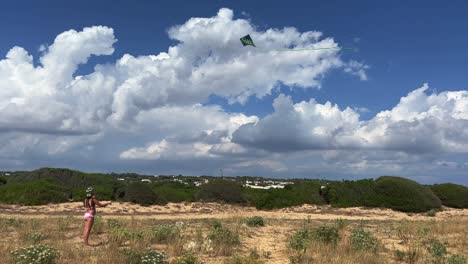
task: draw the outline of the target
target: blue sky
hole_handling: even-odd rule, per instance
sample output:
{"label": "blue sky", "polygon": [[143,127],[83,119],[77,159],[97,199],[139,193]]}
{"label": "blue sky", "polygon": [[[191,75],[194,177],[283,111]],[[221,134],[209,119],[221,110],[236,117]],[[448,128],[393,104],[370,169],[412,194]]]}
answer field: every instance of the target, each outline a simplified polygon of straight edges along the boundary
{"label": "blue sky", "polygon": [[[99,55],[92,51],[73,73],[73,77],[93,75],[97,64],[112,66],[126,53],[136,57],[167,52],[170,46],[178,46],[186,36],[169,38],[168,30],[194,17],[212,18],[224,7],[233,11],[233,18],[245,21],[261,35],[269,29],[295,28],[297,32],[319,31],[323,34],[320,39],[331,38],[340,46],[355,47],[357,51],[342,51],[327,58],[340,60],[339,64],[322,71],[317,78],[320,84],[313,84],[306,78],[302,87],[288,85],[289,77],[258,81],[266,85],[272,81],[281,82],[265,93],[256,91],[244,100],[233,99],[237,94],[215,90],[205,96],[165,101],[164,107],[175,106],[187,107],[198,102],[204,107],[218,107],[226,119],[236,114],[257,118],[257,125],[231,128],[223,140],[247,149],[243,158],[212,155],[201,160],[187,158],[184,153],[189,152],[182,144],[194,136],[180,135],[143,126],[140,131],[123,132],[119,125],[103,126],[94,124],[83,128],[84,121],[73,127],[75,134],[92,126],[92,131],[76,137],[66,136],[59,119],[24,115],[26,121],[18,125],[5,122],[1,124],[4,137],[13,142],[36,142],[37,148],[17,152],[3,147],[4,168],[18,169],[39,166],[68,166],[86,170],[129,170],[150,173],[178,172],[181,167],[186,174],[209,174],[231,164],[239,164],[224,170],[236,174],[254,174],[279,177],[321,175],[328,177],[373,177],[386,173],[396,173],[425,182],[438,182],[446,180],[439,173],[448,174],[448,180],[466,183],[467,153],[463,144],[457,147],[457,140],[441,138],[439,148],[421,153],[414,150],[417,139],[407,139],[408,146],[392,147],[401,140],[388,139],[384,142],[374,142],[370,135],[362,136],[367,143],[349,143],[324,147],[311,138],[301,141],[284,139],[284,145],[301,145],[296,149],[271,148],[272,142],[283,141],[277,134],[254,140],[265,129],[276,129],[275,113],[282,118],[280,111],[273,107],[274,102],[293,105],[313,99],[316,104],[323,105],[328,101],[338,106],[341,111],[350,106],[359,115],[358,122],[371,122],[378,113],[397,107],[401,98],[428,83],[424,93],[427,97],[414,100],[428,100],[427,105],[438,104],[428,99],[431,95],[448,98],[447,92],[462,92],[453,111],[453,122],[426,126],[432,129],[443,131],[443,135],[468,133],[464,116],[454,112],[467,110],[466,101],[468,58],[468,35],[464,33],[468,24],[468,3],[454,0],[450,5],[437,1],[393,1],[389,2],[361,1],[327,1],[321,2],[301,1],[279,2],[263,1],[97,1],[82,1],[76,2],[48,1],[46,5],[37,1],[4,1],[0,9],[0,30],[3,36],[0,45],[1,61],[14,46],[21,47],[34,57],[33,65],[41,68],[40,58],[52,50],[39,51],[41,45],[51,47],[57,35],[72,29],[79,32],[85,27],[104,26],[113,29],[112,36],[118,40],[111,43],[114,51]],[[411,169],[388,168],[388,158],[376,158],[387,167],[379,167],[376,163],[350,173],[343,173],[344,168],[357,168],[358,161],[342,161],[347,164],[340,172],[322,163],[307,169],[299,169],[308,163],[299,157],[320,158],[327,160],[328,155],[347,156],[349,151],[361,151],[363,157],[391,155],[400,168],[407,164]],[[312,129],[318,126],[310,114],[286,125]],[[353,60],[365,71],[366,81],[344,70]],[[160,109],[156,99],[136,105],[140,112]],[[161,155],[149,150],[161,145],[164,139],[167,149],[178,149],[169,155]],[[36,126],[49,126],[60,123],[61,127],[48,133],[33,131]],[[59,141],[70,147],[62,152],[50,152],[50,144],[55,145]],[[221,128],[207,127],[195,129],[194,134],[211,133]],[[418,168],[444,163],[451,164],[449,169],[444,165],[419,173]],[[424,118],[435,110],[412,107]],[[158,124],[176,129],[181,119]],[[91,153],[78,157],[74,156],[82,148],[92,149]],[[89,157],[103,156],[104,151],[107,158],[94,164]],[[4,93],[4,102],[12,102],[12,93]],[[0,114],[7,120],[14,120],[5,109]],[[343,128],[325,126],[331,134]],[[291,156],[290,151],[299,158],[290,161],[281,155]],[[356,124],[356,131],[366,130],[366,124]],[[14,89],[11,84],[0,84],[1,89]],[[198,56],[195,49],[186,49],[190,56]],[[292,65],[283,65],[290,75]],[[193,141],[190,146],[209,143]],[[300,69],[307,61],[294,64]],[[451,103],[431,107],[451,107]],[[207,166],[187,166],[191,162]],[[117,144],[122,147],[117,150],[109,150]],[[239,78],[257,78],[239,74]],[[247,84],[245,88],[241,93],[252,89]],[[80,113],[82,105],[73,105],[77,109]],[[157,135],[144,132],[153,129]],[[407,158],[408,152],[418,157]],[[228,80],[221,80],[224,85],[229,85]],[[30,98],[19,94],[16,98]],[[137,155],[128,159],[130,152]],[[149,85],[149,91],[158,87]],[[401,136],[407,132],[394,132]],[[108,142],[102,138],[114,138]],[[64,87],[53,87],[59,91]],[[402,119],[391,117],[393,121]],[[223,56],[223,50],[218,51]]]}
{"label": "blue sky", "polygon": [[[246,17],[261,28],[293,26],[302,31],[318,30],[335,39],[344,46],[356,47],[358,51],[345,52],[344,56],[364,61],[371,66],[368,82],[362,82],[344,74],[337,74],[325,80],[322,90],[292,93],[295,102],[312,96],[322,102],[329,100],[341,105],[363,107],[376,112],[390,108],[405,94],[427,81],[433,89],[444,90],[466,89],[466,71],[468,67],[468,35],[462,33],[466,31],[468,4],[464,1],[454,1],[449,6],[439,1],[396,1],[388,2],[362,1],[294,1],[289,4],[279,1],[254,2],[250,1],[137,1],[81,1],[77,2],[51,1],[46,5],[37,1],[8,1],[2,4],[0,31],[6,35],[0,44],[0,53],[5,54],[12,46],[19,45],[34,54],[41,44],[51,42],[56,35],[64,31],[94,25],[105,25],[114,28],[118,40],[115,53],[111,56],[92,59],[88,65],[81,68],[83,72],[89,71],[95,62],[111,62],[125,53],[144,55],[165,51],[174,42],[167,38],[167,29],[192,17],[209,17],[216,13],[219,8],[226,7],[233,9],[238,17]],[[261,106],[257,100],[252,100],[252,104],[231,108],[252,113],[271,111],[271,107]]]}

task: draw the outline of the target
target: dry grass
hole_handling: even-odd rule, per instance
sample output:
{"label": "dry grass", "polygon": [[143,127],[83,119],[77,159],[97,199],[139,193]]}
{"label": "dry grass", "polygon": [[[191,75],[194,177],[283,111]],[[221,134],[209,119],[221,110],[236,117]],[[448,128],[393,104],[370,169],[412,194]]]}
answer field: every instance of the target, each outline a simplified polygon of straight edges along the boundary
{"label": "dry grass", "polygon": [[[267,263],[272,264],[297,263],[443,263],[443,259],[433,256],[428,249],[431,240],[437,240],[446,247],[447,255],[456,254],[468,256],[468,217],[464,216],[419,220],[338,220],[339,216],[334,219],[286,219],[270,218],[264,213],[267,225],[258,227],[250,227],[245,224],[245,219],[234,212],[230,218],[224,217],[218,220],[227,231],[220,231],[221,235],[213,243],[213,218],[184,219],[156,219],[149,216],[145,218],[131,217],[105,216],[98,218],[94,227],[90,241],[97,246],[91,249],[83,248],[81,238],[84,221],[78,216],[22,217],[0,217],[0,259],[2,263],[12,263],[11,251],[37,243],[43,243],[51,246],[61,252],[57,263],[107,263],[111,264],[129,263],[128,256],[124,253],[124,249],[136,252],[150,247],[164,253],[172,263],[186,252],[190,252],[205,263]],[[288,240],[295,231],[302,228],[312,229],[324,224],[338,227],[340,238],[336,245],[322,243],[317,240],[311,240],[306,249],[299,252],[288,247]],[[352,230],[361,227],[377,238],[379,246],[376,252],[366,252],[352,247],[350,237]],[[237,235],[240,243],[234,241]]]}

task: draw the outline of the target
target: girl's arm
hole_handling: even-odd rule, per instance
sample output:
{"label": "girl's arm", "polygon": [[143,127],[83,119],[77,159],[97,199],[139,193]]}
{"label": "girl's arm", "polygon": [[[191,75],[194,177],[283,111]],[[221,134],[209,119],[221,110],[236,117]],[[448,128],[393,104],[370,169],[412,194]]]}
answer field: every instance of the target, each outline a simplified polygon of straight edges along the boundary
{"label": "girl's arm", "polygon": [[105,207],[111,204],[112,203],[102,203],[97,200],[98,199],[93,198],[94,203],[100,207]]}

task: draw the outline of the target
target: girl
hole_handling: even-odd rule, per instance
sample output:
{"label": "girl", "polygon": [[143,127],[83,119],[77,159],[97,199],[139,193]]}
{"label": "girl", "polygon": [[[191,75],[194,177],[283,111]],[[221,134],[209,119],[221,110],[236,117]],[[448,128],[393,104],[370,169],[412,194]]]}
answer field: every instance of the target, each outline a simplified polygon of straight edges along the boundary
{"label": "girl", "polygon": [[94,218],[96,213],[96,205],[100,207],[105,207],[111,204],[111,202],[109,203],[101,203],[95,198],[94,194],[94,190],[92,187],[88,187],[86,191],[86,198],[84,201],[84,206],[85,210],[84,219],[85,221],[83,239],[84,237],[84,242],[85,246],[90,246],[88,242],[90,232],[94,222]]}

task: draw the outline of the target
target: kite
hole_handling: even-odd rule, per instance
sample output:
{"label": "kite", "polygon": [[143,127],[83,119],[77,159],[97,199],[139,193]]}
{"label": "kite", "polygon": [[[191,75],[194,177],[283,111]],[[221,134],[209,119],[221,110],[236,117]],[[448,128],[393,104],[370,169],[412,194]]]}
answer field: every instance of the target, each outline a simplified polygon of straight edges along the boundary
{"label": "kite", "polygon": [[[322,48],[310,48],[290,49],[281,49],[269,50],[272,51],[297,51],[316,50],[334,49],[347,50],[353,50],[353,48],[337,47],[324,47]],[[250,35],[249,34],[245,36],[240,38],[240,40],[243,46],[250,46],[257,47],[254,43]],[[265,49],[260,49],[263,50]]]}
{"label": "kite", "polygon": [[241,38],[240,39],[240,40],[244,47],[245,46],[250,45],[254,47],[256,47],[252,39],[249,34]]}

